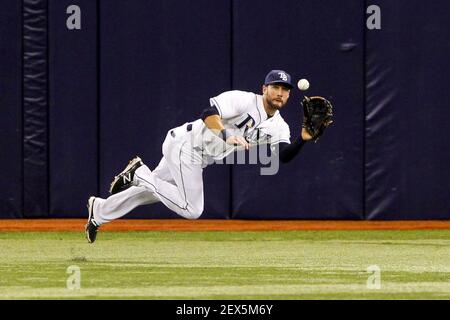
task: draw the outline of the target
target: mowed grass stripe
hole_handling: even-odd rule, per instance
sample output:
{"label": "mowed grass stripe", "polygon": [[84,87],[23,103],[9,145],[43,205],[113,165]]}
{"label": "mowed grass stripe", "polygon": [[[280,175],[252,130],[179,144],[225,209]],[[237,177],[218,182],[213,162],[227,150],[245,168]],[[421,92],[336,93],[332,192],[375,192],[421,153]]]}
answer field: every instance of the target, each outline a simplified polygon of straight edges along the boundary
{"label": "mowed grass stripe", "polygon": [[[450,230],[434,231],[318,231],[250,232],[106,232],[99,234],[98,242],[93,245],[86,244],[82,233],[0,233],[0,299],[37,299],[41,298],[84,299],[138,298],[143,299],[375,299],[450,299]],[[81,269],[81,289],[73,290],[66,289],[67,269],[71,264]],[[377,265],[381,271],[381,290],[367,289],[367,267]]]}

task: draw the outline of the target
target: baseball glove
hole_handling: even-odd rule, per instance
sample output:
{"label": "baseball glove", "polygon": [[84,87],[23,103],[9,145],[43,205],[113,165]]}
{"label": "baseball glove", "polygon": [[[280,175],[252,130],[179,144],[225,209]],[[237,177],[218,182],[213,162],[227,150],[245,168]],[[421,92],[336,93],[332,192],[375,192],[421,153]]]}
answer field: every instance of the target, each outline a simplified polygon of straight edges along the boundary
{"label": "baseball glove", "polygon": [[303,122],[302,127],[311,135],[313,139],[316,143],[319,138],[324,132],[327,127],[332,123],[333,109],[332,104],[326,99],[319,96],[309,97],[305,97],[301,103],[303,107]]}

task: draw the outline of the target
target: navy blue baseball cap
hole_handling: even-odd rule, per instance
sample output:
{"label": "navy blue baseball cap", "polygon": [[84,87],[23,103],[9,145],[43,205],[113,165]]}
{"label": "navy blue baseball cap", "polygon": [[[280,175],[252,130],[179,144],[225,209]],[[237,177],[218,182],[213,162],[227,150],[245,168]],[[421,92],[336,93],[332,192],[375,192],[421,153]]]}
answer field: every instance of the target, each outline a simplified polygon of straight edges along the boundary
{"label": "navy blue baseball cap", "polygon": [[282,70],[271,70],[267,75],[265,79],[264,85],[275,84],[282,84],[289,88],[290,89],[294,87],[291,83],[291,77],[289,74]]}

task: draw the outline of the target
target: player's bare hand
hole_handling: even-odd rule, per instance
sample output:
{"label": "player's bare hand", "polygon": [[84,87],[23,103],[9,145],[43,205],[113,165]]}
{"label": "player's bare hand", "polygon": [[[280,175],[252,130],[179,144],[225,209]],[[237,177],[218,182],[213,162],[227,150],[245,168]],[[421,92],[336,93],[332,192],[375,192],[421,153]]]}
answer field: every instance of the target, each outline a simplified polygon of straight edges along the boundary
{"label": "player's bare hand", "polygon": [[307,132],[305,128],[302,128],[301,135],[302,139],[305,141],[311,140],[312,138],[312,136]]}
{"label": "player's bare hand", "polygon": [[249,149],[249,144],[245,139],[244,137],[240,136],[229,136],[231,137],[227,138],[226,143],[232,145],[239,145],[243,147],[247,150]]}

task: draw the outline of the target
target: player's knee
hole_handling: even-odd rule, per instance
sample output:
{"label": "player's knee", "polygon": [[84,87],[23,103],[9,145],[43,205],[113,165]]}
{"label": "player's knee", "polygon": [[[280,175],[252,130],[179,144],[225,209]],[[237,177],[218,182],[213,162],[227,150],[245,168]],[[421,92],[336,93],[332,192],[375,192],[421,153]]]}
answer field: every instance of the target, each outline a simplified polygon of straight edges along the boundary
{"label": "player's knee", "polygon": [[201,207],[193,207],[188,209],[189,215],[188,213],[187,219],[194,220],[199,218],[203,212],[203,206]]}

